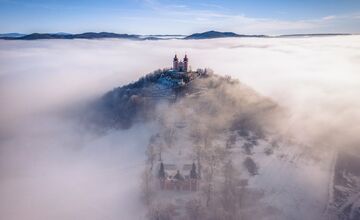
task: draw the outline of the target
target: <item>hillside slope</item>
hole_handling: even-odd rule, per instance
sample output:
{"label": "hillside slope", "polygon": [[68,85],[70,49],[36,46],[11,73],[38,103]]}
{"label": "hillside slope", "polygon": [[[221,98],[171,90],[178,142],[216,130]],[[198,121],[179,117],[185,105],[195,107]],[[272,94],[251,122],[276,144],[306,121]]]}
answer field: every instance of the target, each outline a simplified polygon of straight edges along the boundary
{"label": "hillside slope", "polygon": [[[330,150],[320,154],[314,153],[312,147],[295,141],[290,137],[283,135],[278,127],[289,115],[273,101],[259,94],[239,81],[214,74],[209,70],[200,70],[186,74],[175,72],[171,70],[159,70],[142,78],[135,82],[115,89],[107,93],[94,105],[92,113],[88,115],[96,126],[107,129],[126,129],[135,124],[152,123],[156,125],[149,143],[147,153],[147,166],[144,171],[143,182],[144,201],[147,205],[149,219],[172,217],[169,219],[225,219],[257,219],[326,219],[326,206],[329,202],[329,189],[333,174],[332,166],[334,151]],[[187,164],[195,163],[199,177],[199,189],[195,192],[161,190],[157,176],[161,162],[178,169]]]}

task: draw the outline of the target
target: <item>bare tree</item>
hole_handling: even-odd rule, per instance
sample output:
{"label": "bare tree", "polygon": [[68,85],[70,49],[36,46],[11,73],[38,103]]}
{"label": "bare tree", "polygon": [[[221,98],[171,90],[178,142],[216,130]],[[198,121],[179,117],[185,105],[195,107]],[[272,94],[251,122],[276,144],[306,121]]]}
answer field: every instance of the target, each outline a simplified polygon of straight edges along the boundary
{"label": "bare tree", "polygon": [[217,163],[217,162],[216,158],[214,154],[209,154],[211,155],[206,155],[206,160],[205,158],[206,164],[206,166],[204,178],[206,184],[205,184],[203,189],[204,189],[206,201],[206,207],[210,207],[210,203],[211,203],[213,198],[214,188],[213,182],[215,170]]}
{"label": "bare tree", "polygon": [[147,162],[150,166],[150,170],[153,170],[154,163],[156,159],[157,154],[156,150],[156,146],[155,145],[150,143],[146,150]]}
{"label": "bare tree", "polygon": [[163,135],[164,139],[165,144],[166,142],[167,147],[171,148],[176,138],[176,133],[174,128],[169,127],[164,131]]}
{"label": "bare tree", "polygon": [[151,203],[152,199],[153,199],[155,194],[154,187],[154,181],[153,176],[150,170],[151,169],[145,169],[142,175],[142,198],[145,204],[149,206]]}
{"label": "bare tree", "polygon": [[223,172],[224,181],[223,181],[221,189],[220,203],[223,210],[223,219],[230,220],[234,220],[239,219],[240,201],[240,185],[239,174],[235,168],[234,168],[231,160],[224,165]]}
{"label": "bare tree", "polygon": [[205,155],[207,149],[211,147],[211,137],[209,129],[202,129],[194,125],[193,128],[192,132],[190,132],[190,138],[193,142],[195,158],[197,163],[198,173],[198,177],[201,178],[202,176],[202,164],[201,162]]}
{"label": "bare tree", "polygon": [[148,215],[149,220],[172,220],[175,215],[175,206],[172,204],[164,204],[158,203],[156,204],[155,204],[151,207],[150,207]]}
{"label": "bare tree", "polygon": [[202,149],[203,151],[202,145],[200,145],[202,138],[201,134],[198,129],[194,129],[191,133],[190,131],[190,138],[193,143],[193,151],[195,155],[194,159],[196,160],[198,171],[198,177],[201,178],[201,159]]}
{"label": "bare tree", "polygon": [[187,215],[189,219],[190,220],[197,220],[204,219],[205,212],[204,207],[203,207],[200,199],[193,199],[186,203],[186,205]]}

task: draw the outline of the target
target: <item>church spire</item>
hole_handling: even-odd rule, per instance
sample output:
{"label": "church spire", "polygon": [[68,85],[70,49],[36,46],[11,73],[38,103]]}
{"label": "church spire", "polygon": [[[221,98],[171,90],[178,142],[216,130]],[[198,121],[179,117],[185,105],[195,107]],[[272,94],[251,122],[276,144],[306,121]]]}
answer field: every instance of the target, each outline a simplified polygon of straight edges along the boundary
{"label": "church spire", "polygon": [[178,60],[176,53],[175,56],[173,60],[173,70],[177,71],[178,69],[178,63],[179,65]]}

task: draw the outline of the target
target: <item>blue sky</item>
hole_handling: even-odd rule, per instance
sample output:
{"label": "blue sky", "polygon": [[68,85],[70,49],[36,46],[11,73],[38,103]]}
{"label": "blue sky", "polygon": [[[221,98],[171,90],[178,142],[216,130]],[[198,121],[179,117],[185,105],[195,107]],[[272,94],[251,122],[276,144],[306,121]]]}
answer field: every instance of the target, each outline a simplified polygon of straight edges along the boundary
{"label": "blue sky", "polygon": [[247,34],[276,34],[309,33],[339,32],[360,33],[360,0],[289,0],[285,1],[277,0],[253,0],[249,1],[239,0],[212,0],[208,1],[184,0],[98,0],[60,0],[0,0],[0,33],[13,32],[31,33],[36,32],[66,32],[77,33],[89,31],[108,31],[122,33],[147,34],[185,34],[210,30],[231,31]]}

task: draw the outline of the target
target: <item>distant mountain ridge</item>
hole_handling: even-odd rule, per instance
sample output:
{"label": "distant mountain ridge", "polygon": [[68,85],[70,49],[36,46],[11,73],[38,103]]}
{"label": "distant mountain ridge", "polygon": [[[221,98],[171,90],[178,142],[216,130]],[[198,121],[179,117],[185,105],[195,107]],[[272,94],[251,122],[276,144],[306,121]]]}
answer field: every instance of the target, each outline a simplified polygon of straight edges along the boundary
{"label": "distant mountain ridge", "polygon": [[269,37],[265,35],[242,35],[232,32],[226,32],[210,31],[206,31],[208,32],[199,33],[195,33],[184,38],[185,39],[207,39],[220,38],[237,37]]}
{"label": "distant mountain ridge", "polygon": [[135,39],[139,39],[139,35],[119,34],[107,32],[102,32],[98,33],[94,32],[85,32],[87,33],[78,34],[58,33],[50,34],[52,33],[35,33],[18,37],[14,38],[8,37],[4,37],[1,39],[14,40],[28,40],[47,39],[89,39],[110,38],[116,38]]}
{"label": "distant mountain ridge", "polygon": [[0,38],[7,38],[5,37],[11,38],[15,38],[24,36],[27,34],[15,33],[3,33],[5,34],[0,34]]}
{"label": "distant mountain ridge", "polygon": [[29,40],[52,39],[108,39],[119,39],[142,40],[167,40],[174,39],[197,40],[204,39],[227,38],[240,38],[253,37],[257,38],[280,37],[301,37],[324,36],[351,35],[347,33],[335,33],[313,34],[301,34],[281,35],[277,36],[259,35],[249,35],[239,34],[232,32],[222,32],[211,30],[213,31],[209,31],[200,33],[196,33],[189,35],[178,35],[174,34],[160,35],[147,35],[125,34],[121,34],[109,32],[87,32],[78,34],[74,34],[62,32],[54,33],[34,33],[30,34],[10,33],[0,34],[0,39],[7,40]]}
{"label": "distant mountain ridge", "polygon": [[353,34],[345,33],[317,33],[313,34],[294,34],[280,35],[277,37],[312,37],[317,36],[315,37],[328,36],[342,36],[351,35]]}

